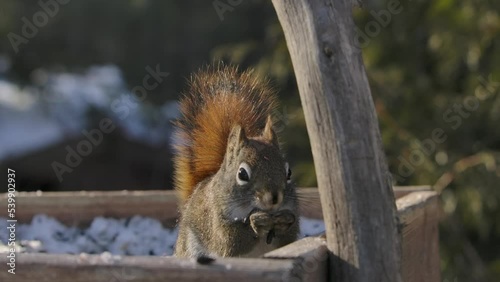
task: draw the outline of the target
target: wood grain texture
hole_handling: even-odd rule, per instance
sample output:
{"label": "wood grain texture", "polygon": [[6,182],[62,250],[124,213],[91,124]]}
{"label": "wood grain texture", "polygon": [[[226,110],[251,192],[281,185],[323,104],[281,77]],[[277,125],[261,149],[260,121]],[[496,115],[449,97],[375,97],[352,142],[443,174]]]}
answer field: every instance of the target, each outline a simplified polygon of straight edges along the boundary
{"label": "wood grain texture", "polygon": [[[116,257],[97,255],[82,255],[30,254],[19,254],[17,258],[18,262],[15,276],[4,271],[0,272],[0,281],[31,281],[48,282],[61,281],[84,282],[94,281],[98,282],[121,281],[125,282],[148,281],[218,281],[237,282],[257,281],[261,282],[272,281],[290,281],[297,265],[293,259],[254,259],[230,258],[218,259],[209,265],[203,265],[190,260],[185,260],[172,257]],[[0,262],[4,266],[7,258],[1,255]]]}
{"label": "wood grain texture", "polygon": [[294,259],[296,266],[292,272],[292,276],[295,280],[300,281],[321,282],[328,281],[328,251],[326,245],[326,239],[323,235],[322,237],[310,237],[302,239],[279,249],[272,251],[264,255],[265,258],[282,259]]}
{"label": "wood grain texture", "polygon": [[[77,226],[81,227],[88,226],[96,216],[100,216],[118,218],[125,218],[137,215],[150,217],[158,219],[166,226],[174,227],[177,216],[177,198],[173,191],[82,191],[78,192],[18,192],[16,198],[16,216],[19,223],[29,223],[35,214],[45,214],[56,218],[61,222],[68,226]],[[7,200],[7,193],[0,194],[0,200],[4,202]],[[7,209],[0,209],[0,216],[7,217]]]}
{"label": "wood grain texture", "polygon": [[403,281],[408,282],[418,282],[423,281],[436,282],[441,281],[440,274],[439,237],[438,233],[439,221],[438,198],[435,192],[428,191],[408,194],[397,201],[397,205],[401,223],[403,224],[402,233],[403,238],[402,245],[402,271]]}
{"label": "wood grain texture", "polygon": [[354,44],[355,34],[352,16],[352,1],[344,0],[272,0],[285,35],[296,77],[310,139],[325,222],[328,248],[334,254],[330,257],[331,281],[401,281],[401,246],[397,226],[396,210],[390,177],[381,145],[378,123],[360,51]]}

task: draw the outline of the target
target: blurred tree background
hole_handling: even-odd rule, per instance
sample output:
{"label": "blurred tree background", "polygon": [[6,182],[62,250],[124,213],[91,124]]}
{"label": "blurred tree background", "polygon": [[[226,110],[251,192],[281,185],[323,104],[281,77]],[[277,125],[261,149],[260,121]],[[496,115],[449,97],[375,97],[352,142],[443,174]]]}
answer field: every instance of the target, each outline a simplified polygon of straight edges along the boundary
{"label": "blurred tree background", "polygon": [[[439,192],[443,209],[440,236],[443,281],[498,281],[500,274],[500,169],[500,2],[495,0],[411,0],[405,1],[371,0],[365,1],[365,7],[353,9],[359,38],[353,38],[362,50],[379,118],[383,141],[391,171],[396,185],[431,185]],[[218,60],[255,68],[259,75],[270,78],[284,103],[277,113],[279,126],[293,169],[296,182],[301,186],[316,186],[315,174],[298,93],[291,63],[282,31],[270,1],[259,0],[237,1],[171,1],[149,0],[70,1],[58,10],[29,42],[20,44],[16,53],[8,36],[12,32],[21,35],[25,17],[31,21],[34,14],[42,9],[38,1],[0,1],[0,54],[3,58],[4,72],[0,63],[0,79],[7,80],[22,87],[36,83],[37,71],[79,72],[91,66],[112,64],[119,67],[129,89],[142,84],[146,66],[159,66],[171,75],[153,90],[145,102],[154,106],[176,99],[185,86],[188,75],[205,64]],[[397,12],[390,12],[390,2],[396,2]],[[171,159],[164,159],[165,167],[171,167]]]}

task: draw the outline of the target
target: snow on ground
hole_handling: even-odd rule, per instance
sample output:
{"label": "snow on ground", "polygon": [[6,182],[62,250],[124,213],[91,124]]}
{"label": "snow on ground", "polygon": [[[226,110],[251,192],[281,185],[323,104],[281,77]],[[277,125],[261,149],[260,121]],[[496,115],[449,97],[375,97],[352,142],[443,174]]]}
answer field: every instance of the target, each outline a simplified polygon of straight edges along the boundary
{"label": "snow on ground", "polygon": [[[157,256],[172,255],[177,236],[177,229],[164,228],[158,220],[146,217],[136,216],[126,219],[119,219],[96,217],[86,230],[65,226],[54,218],[39,214],[33,218],[31,224],[22,224],[17,226],[16,233],[16,239],[20,247],[17,251],[26,252],[63,253],[76,254],[84,253],[97,254],[108,252],[114,255],[153,255]],[[324,232],[325,228],[322,220],[311,219],[302,217],[300,221],[301,233],[300,237],[314,236]],[[8,237],[7,218],[0,218],[0,252],[8,252],[7,243]]]}

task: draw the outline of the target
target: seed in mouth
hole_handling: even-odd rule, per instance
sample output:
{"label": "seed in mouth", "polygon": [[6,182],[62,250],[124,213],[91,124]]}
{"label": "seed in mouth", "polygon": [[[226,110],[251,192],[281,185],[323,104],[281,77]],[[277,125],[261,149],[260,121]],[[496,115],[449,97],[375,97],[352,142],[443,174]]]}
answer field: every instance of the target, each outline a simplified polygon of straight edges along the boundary
{"label": "seed in mouth", "polygon": [[266,239],[266,243],[268,244],[272,244],[271,243],[275,235],[274,229],[271,229],[268,234]]}

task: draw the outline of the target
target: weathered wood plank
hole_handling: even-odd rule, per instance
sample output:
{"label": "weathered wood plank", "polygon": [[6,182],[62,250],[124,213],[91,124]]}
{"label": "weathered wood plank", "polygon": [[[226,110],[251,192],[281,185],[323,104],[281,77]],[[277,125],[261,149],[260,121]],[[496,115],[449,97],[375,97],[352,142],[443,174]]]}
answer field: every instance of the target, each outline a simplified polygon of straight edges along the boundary
{"label": "weathered wood plank", "polygon": [[285,35],[297,82],[311,144],[326,227],[328,248],[336,256],[331,256],[332,281],[401,281],[400,242],[400,234],[398,234],[396,210],[388,169],[382,149],[376,114],[362,60],[361,50],[354,45],[355,27],[352,17],[352,0],[272,0]]}
{"label": "weathered wood plank", "polygon": [[[291,281],[294,270],[297,266],[292,259],[255,259],[229,258],[219,259],[208,265],[200,264],[190,260],[185,260],[172,257],[117,257],[98,255],[78,255],[19,254],[15,276],[4,271],[0,272],[0,281],[34,281],[45,282],[61,281],[84,282],[93,281],[97,282],[124,281],[131,282],[146,281],[218,281],[239,282],[256,281],[260,282],[271,281]],[[0,264],[5,265],[6,257],[0,255]]]}
{"label": "weathered wood plank", "polygon": [[294,259],[296,266],[292,273],[292,277],[299,281],[322,282],[327,281],[328,267],[328,251],[326,245],[326,237],[322,236],[320,237],[310,237],[302,239],[279,249],[270,252],[264,255],[265,258],[284,259]]}
{"label": "weathered wood plank", "polygon": [[[16,216],[19,223],[29,223],[34,215],[39,214],[45,214],[56,218],[63,223],[69,226],[88,226],[94,218],[98,216],[121,218],[126,218],[135,215],[147,216],[158,219],[166,226],[174,226],[177,215],[177,210],[176,197],[173,191],[82,191],[80,192],[18,192],[16,198]],[[7,209],[0,209],[0,216],[7,217]],[[1,201],[6,201],[7,194],[0,194]]]}
{"label": "weathered wood plank", "polygon": [[438,225],[439,219],[438,198],[436,192],[424,192],[412,193],[398,200],[397,204],[400,220],[403,225],[402,232],[402,271],[403,281],[408,282],[418,282],[423,281],[436,282],[440,281],[440,267],[439,244]]}

